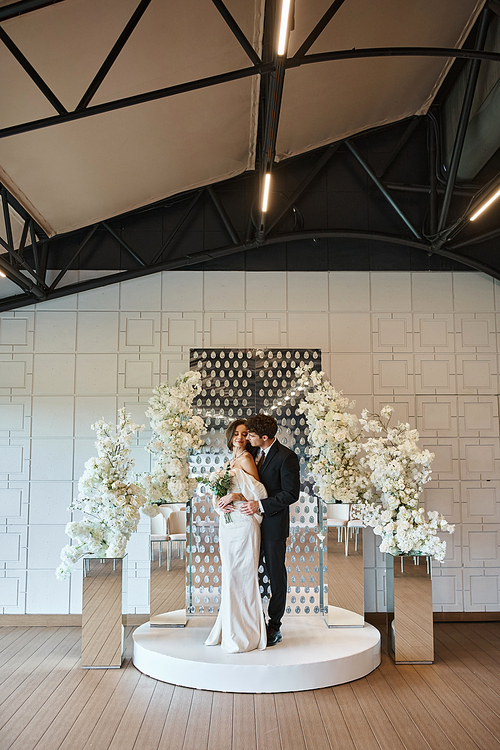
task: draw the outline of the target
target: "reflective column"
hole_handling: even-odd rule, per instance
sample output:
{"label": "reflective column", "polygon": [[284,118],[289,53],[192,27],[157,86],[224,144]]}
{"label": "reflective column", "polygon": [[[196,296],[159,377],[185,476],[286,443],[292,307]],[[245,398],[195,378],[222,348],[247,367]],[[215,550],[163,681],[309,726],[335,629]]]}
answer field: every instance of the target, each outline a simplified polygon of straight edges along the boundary
{"label": "reflective column", "polygon": [[427,664],[434,662],[432,589],[431,560],[426,556],[394,556],[386,554],[386,581],[387,627],[389,650],[396,664]]}
{"label": "reflective column", "polygon": [[82,651],[81,664],[82,668],[120,668],[122,660],[124,639],[124,619],[126,615],[127,555],[122,558],[104,558],[84,557],[83,562],[82,634]]}

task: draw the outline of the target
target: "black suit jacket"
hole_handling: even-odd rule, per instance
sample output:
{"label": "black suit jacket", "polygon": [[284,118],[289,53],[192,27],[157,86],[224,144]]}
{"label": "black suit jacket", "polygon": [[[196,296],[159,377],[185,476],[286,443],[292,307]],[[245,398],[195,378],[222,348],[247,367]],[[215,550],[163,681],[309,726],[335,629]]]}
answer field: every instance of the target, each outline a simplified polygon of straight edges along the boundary
{"label": "black suit jacket", "polygon": [[268,497],[261,501],[264,509],[264,514],[261,526],[261,536],[263,540],[270,540],[274,541],[286,539],[289,535],[289,506],[298,501],[300,490],[300,475],[299,460],[295,453],[276,440],[271,447],[259,472],[260,479],[267,491]]}

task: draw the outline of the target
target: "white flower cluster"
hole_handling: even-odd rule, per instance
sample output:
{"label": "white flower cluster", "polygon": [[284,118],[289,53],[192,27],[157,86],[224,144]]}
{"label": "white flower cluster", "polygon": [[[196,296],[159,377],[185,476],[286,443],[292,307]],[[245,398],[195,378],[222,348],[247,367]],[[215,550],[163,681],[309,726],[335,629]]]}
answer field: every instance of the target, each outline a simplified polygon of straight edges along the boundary
{"label": "white flower cluster", "polygon": [[79,496],[70,504],[70,510],[79,510],[86,514],[82,520],[68,523],[65,531],[73,540],[73,545],[66,545],[61,552],[61,564],[56,571],[56,576],[62,580],[70,574],[76,562],[85,555],[92,554],[102,557],[122,557],[125,553],[127,543],[132,533],[136,531],[140,516],[140,510],[146,501],[141,487],[130,481],[130,472],[134,464],[130,447],[134,432],[144,429],[131,422],[130,415],[120,408],[118,424],[114,435],[112,425],[100,420],[91,426],[97,435],[96,446],[98,455],[88,460],[85,465],[85,470],[79,482]]}
{"label": "white flower cluster", "polygon": [[355,405],[335,389],[322,372],[313,371],[311,364],[296,369],[295,374],[297,378],[295,389],[303,393],[303,398],[299,404],[298,411],[305,413],[309,430],[309,451],[310,461],[308,467],[316,483],[316,490],[323,501],[329,503],[333,502],[352,503],[371,499],[371,487],[359,461],[361,429],[357,415],[345,410]]}
{"label": "white flower cluster", "polygon": [[396,427],[388,428],[393,408],[386,405],[381,411],[381,415],[373,415],[364,410],[360,421],[365,431],[378,433],[380,437],[370,437],[362,446],[366,456],[361,462],[369,475],[369,479],[381,504],[374,502],[359,503],[353,510],[353,515],[363,521],[364,525],[374,527],[374,533],[382,537],[380,548],[381,552],[392,554],[421,554],[431,556],[441,562],[444,558],[447,544],[436,536],[439,531],[454,532],[454,527],[435,511],[428,511],[426,520],[423,508],[418,505],[423,486],[430,479],[433,454],[427,450],[420,450],[417,445],[419,434],[406,423],[398,423]]}
{"label": "white flower cluster", "polygon": [[198,483],[197,479],[189,476],[189,466],[188,459],[190,452],[202,446],[201,436],[206,429],[202,418],[193,414],[192,403],[201,390],[201,377],[199,372],[189,371],[177,378],[173,386],[163,383],[154,389],[146,415],[150,418],[153,435],[147,449],[158,458],[151,474],[143,475],[141,482],[148,501],[142,511],[151,517],[158,514],[158,502],[185,504],[190,498]]}

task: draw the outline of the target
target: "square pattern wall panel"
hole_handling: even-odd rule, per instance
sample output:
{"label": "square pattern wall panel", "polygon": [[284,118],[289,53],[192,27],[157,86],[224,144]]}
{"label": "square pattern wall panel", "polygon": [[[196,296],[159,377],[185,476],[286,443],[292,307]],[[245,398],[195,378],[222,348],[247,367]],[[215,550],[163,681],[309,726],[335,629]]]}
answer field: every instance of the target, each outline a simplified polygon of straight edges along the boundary
{"label": "square pattern wall panel", "polygon": [[394,313],[396,314],[372,315],[373,347],[373,352],[409,352],[413,351],[412,317],[411,314]]}
{"label": "square pattern wall panel", "polygon": [[473,439],[471,438],[462,438],[460,441],[461,475],[461,479],[496,479],[500,468],[499,461],[499,444],[498,439],[492,438]]}
{"label": "square pattern wall panel", "polygon": [[447,315],[435,313],[433,314],[413,314],[414,335],[413,342],[415,352],[454,352],[455,348],[454,327],[454,321],[452,313]]}
{"label": "square pattern wall panel", "polygon": [[23,494],[21,488],[8,487],[0,487],[0,518],[18,519],[22,516]]}
{"label": "square pattern wall panel", "polygon": [[459,314],[455,315],[456,347],[457,352],[469,351],[470,352],[496,352],[496,321],[494,313],[488,314],[482,314],[470,315]]}
{"label": "square pattern wall panel", "polygon": [[77,350],[81,353],[107,353],[116,351],[118,347],[118,338],[119,316],[118,312],[108,312],[104,311],[94,312],[88,312],[80,311],[77,317]]}
{"label": "square pattern wall panel", "polygon": [[465,567],[500,567],[500,549],[499,545],[500,539],[500,525],[496,524],[475,525],[471,524],[462,524],[462,545],[463,563]]}
{"label": "square pattern wall panel", "polygon": [[10,358],[12,357],[7,358],[7,355],[0,355],[0,392],[4,389],[17,389],[26,387],[26,362],[22,360],[17,360]]}
{"label": "square pattern wall panel", "polygon": [[433,354],[415,354],[415,387],[416,393],[456,393],[456,366],[454,354]]}
{"label": "square pattern wall panel", "polygon": [[497,356],[492,354],[456,354],[457,366],[457,383],[458,393],[496,393],[498,389],[497,366]]}
{"label": "square pattern wall panel", "polygon": [[458,396],[458,403],[459,427],[460,434],[465,436],[490,437],[498,437],[499,433],[498,408],[498,400],[496,396]]}
{"label": "square pattern wall panel", "polygon": [[13,431],[17,432],[24,430],[24,404],[22,403],[0,402],[0,434]]}
{"label": "square pattern wall panel", "polygon": [[28,320],[25,318],[4,318],[0,320],[0,346],[25,346],[28,342]]}
{"label": "square pattern wall panel", "polygon": [[[409,423],[412,428],[416,428],[415,398],[412,396],[407,397],[403,396],[375,396],[373,409],[374,413],[379,414],[384,406],[390,405],[393,409],[390,425],[395,426],[398,422]],[[357,413],[361,413],[358,404],[356,407]]]}
{"label": "square pattern wall panel", "polygon": [[496,480],[494,481],[465,481],[461,483],[462,519],[464,523],[474,524],[478,524],[500,523],[500,482]]}
{"label": "square pattern wall panel", "polygon": [[331,344],[330,349],[331,352],[370,352],[371,337],[370,332],[371,322],[369,313],[330,313],[330,340]]}
{"label": "square pattern wall panel", "polygon": [[413,362],[413,355],[407,355],[399,353],[395,354],[381,354],[373,354],[373,367],[374,389],[374,394],[393,394],[412,393],[414,389]]}
{"label": "square pattern wall panel", "polygon": [[465,611],[498,611],[500,603],[500,568],[492,569],[476,568],[478,569],[464,569],[463,573],[464,579],[464,607]]}
{"label": "square pattern wall panel", "polygon": [[450,396],[430,396],[417,396],[416,400],[417,418],[417,429],[422,437],[458,437],[457,401],[456,397]]}
{"label": "square pattern wall panel", "polygon": [[433,567],[432,577],[433,611],[442,611],[446,612],[463,611],[462,571],[452,571]]}
{"label": "square pattern wall panel", "polygon": [[459,524],[461,520],[460,483],[453,481],[447,482],[443,481],[430,483],[425,486],[421,499],[421,503],[426,511],[438,511],[440,515],[443,515],[448,522],[452,524]]}

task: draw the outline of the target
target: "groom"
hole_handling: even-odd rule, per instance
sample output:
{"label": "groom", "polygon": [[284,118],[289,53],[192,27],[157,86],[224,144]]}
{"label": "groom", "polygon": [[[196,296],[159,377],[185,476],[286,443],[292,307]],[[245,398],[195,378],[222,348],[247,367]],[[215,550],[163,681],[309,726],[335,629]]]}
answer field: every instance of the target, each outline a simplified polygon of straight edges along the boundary
{"label": "groom", "polygon": [[[267,646],[273,646],[281,641],[281,620],[285,610],[287,587],[287,574],[285,564],[286,542],[289,532],[289,506],[298,501],[300,489],[300,474],[298,458],[295,453],[279,442],[275,437],[278,427],[276,420],[269,415],[260,413],[246,420],[248,433],[247,437],[252,446],[260,449],[255,458],[260,480],[266,488],[268,497],[260,501],[248,500],[244,497],[245,502],[240,509],[243,514],[251,515],[260,511],[263,516],[261,527],[261,563],[270,582],[271,590],[271,597],[268,608],[269,620],[267,628]],[[230,494],[223,499],[226,506],[238,499],[239,495]]]}

